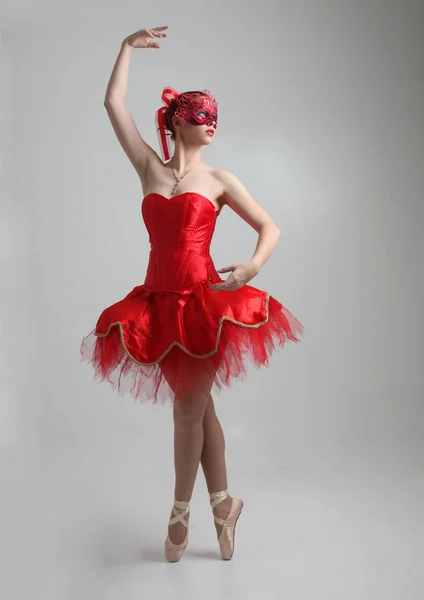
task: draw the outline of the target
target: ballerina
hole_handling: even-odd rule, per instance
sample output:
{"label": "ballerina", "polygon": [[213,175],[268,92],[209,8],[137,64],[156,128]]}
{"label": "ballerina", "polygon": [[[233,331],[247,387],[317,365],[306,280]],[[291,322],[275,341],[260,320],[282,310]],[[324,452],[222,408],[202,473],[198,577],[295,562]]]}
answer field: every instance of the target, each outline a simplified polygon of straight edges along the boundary
{"label": "ballerina", "polygon": [[[96,326],[82,341],[81,357],[92,364],[97,379],[108,382],[120,393],[130,392],[139,401],[170,402],[173,408],[175,481],[174,500],[165,543],[166,558],[173,562],[179,561],[186,548],[188,540],[190,502],[199,465],[204,471],[222,559],[230,560],[233,555],[236,524],[243,507],[243,500],[229,495],[225,459],[225,439],[211,392],[230,386],[233,380],[246,377],[248,362],[257,367],[268,366],[271,353],[288,341],[299,342],[304,328],[291,312],[267,292],[249,284],[272,254],[280,238],[280,230],[268,214],[253,198],[241,181],[231,172],[214,168],[202,161],[201,149],[213,142],[218,124],[218,103],[209,90],[181,92],[167,86],[162,91],[162,105],[155,114],[161,157],[143,140],[125,104],[130,59],[133,49],[162,48],[159,39],[167,37],[168,25],[151,29],[142,29],[128,36],[123,42],[108,84],[104,104],[118,140],[139,176],[143,192],[141,213],[149,235],[150,253],[145,279],[124,297],[105,309],[98,318]],[[232,209],[258,233],[258,242],[252,258],[217,269],[210,254],[210,246],[217,220],[224,207]],[[176,148],[171,156],[171,140]],[[230,273],[226,280],[221,273]]]}

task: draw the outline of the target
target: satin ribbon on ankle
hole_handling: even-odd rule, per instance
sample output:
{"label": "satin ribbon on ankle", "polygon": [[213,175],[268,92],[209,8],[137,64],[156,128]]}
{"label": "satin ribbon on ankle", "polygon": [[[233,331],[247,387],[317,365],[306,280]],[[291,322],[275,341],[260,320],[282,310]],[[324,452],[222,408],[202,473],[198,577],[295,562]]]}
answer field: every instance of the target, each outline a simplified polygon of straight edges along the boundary
{"label": "satin ribbon on ankle", "polygon": [[211,503],[211,507],[212,509],[224,500],[229,495],[228,490],[228,489],[225,490],[213,493],[209,495]]}
{"label": "satin ribbon on ankle", "polygon": [[[172,509],[172,513],[176,516],[169,520],[169,525],[172,525],[180,521],[187,528],[187,523],[184,519],[184,515],[188,514],[189,506],[190,502],[174,500],[174,505]],[[183,511],[179,513],[175,509]]]}

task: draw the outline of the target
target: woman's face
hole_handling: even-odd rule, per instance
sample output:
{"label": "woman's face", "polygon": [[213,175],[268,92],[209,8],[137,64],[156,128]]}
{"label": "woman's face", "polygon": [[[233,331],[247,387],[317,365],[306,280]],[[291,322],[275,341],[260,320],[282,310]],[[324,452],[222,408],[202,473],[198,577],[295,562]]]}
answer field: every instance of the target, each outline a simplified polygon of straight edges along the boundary
{"label": "woman's face", "polygon": [[176,130],[181,138],[186,144],[209,145],[215,137],[216,125],[216,119],[208,117],[203,119],[203,123],[196,122],[196,124],[189,123],[179,118],[175,118]]}
{"label": "woman's face", "polygon": [[217,108],[206,105],[195,109],[187,120],[187,122],[193,125],[210,125],[216,129],[218,119]]}
{"label": "woman's face", "polygon": [[192,143],[209,144],[214,137],[218,119],[217,108],[216,103],[207,98],[203,102],[197,101],[187,105],[182,110],[178,110],[174,116],[174,128],[176,124],[185,142]]}
{"label": "woman's face", "polygon": [[182,94],[175,111],[175,116],[192,125],[211,125],[216,128],[218,119],[218,107],[215,99],[210,95],[195,93],[189,94]]}

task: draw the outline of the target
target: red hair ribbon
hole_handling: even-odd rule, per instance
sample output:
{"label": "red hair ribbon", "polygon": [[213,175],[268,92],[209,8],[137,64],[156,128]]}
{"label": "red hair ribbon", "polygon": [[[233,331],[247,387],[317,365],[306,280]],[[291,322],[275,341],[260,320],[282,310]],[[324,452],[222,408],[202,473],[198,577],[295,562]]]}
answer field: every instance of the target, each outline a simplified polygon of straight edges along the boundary
{"label": "red hair ribbon", "polygon": [[172,101],[178,97],[179,93],[178,91],[171,87],[165,87],[162,92],[162,101],[164,104],[156,113],[155,121],[162,157],[164,161],[168,161],[171,157],[170,138],[169,140],[170,133],[167,133],[165,114]]}

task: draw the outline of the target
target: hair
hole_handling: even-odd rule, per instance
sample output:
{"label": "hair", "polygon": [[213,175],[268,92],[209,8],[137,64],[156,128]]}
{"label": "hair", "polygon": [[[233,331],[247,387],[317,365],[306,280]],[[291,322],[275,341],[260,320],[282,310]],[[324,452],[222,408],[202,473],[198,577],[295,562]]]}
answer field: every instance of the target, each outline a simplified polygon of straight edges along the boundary
{"label": "hair", "polygon": [[[175,129],[172,122],[174,114],[177,109],[177,100],[173,99],[170,104],[165,113],[165,117],[166,127],[171,133],[171,140],[175,141],[176,135]],[[183,94],[195,94],[208,95],[202,91],[188,91]]]}

